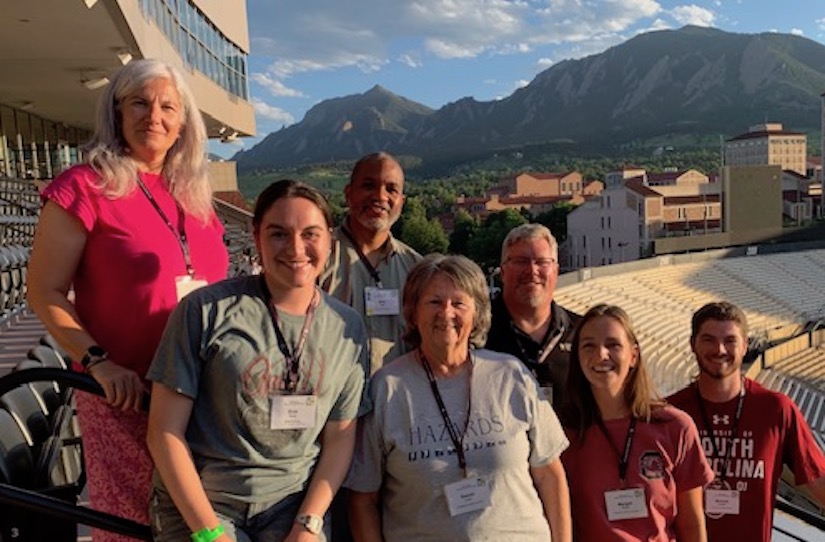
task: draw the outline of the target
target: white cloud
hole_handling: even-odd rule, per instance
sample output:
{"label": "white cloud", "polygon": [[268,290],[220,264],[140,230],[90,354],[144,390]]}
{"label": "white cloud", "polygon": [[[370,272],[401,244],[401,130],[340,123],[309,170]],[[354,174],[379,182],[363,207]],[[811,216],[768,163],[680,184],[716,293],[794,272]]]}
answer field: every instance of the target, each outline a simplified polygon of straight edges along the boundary
{"label": "white cloud", "polygon": [[557,62],[553,59],[547,57],[543,57],[539,59],[538,58],[537,64],[539,68],[543,70],[548,68],[556,63]]}
{"label": "white cloud", "polygon": [[299,90],[287,87],[283,82],[273,79],[269,75],[262,73],[253,73],[250,78],[255,82],[266,88],[274,97],[306,97],[304,93]]}
{"label": "white cloud", "polygon": [[290,125],[295,123],[295,119],[292,114],[277,107],[268,104],[257,98],[252,98],[251,101],[256,114],[264,118],[278,123],[284,125]]}
{"label": "white cloud", "polygon": [[406,65],[411,68],[420,68],[423,64],[418,54],[414,54],[405,53],[398,56],[398,61]]}
{"label": "white cloud", "polygon": [[707,27],[713,26],[716,19],[715,13],[708,9],[693,4],[678,6],[670,10],[670,15],[679,23],[683,25],[693,25]]}
{"label": "white cloud", "polygon": [[429,39],[425,41],[428,50],[438,57],[444,59],[473,58],[483,51],[485,47],[470,47],[453,42],[449,42],[439,39]]}
{"label": "white cloud", "polygon": [[821,30],[825,30],[825,18],[819,18],[821,19],[816,19],[815,22]]}
{"label": "white cloud", "polygon": [[801,29],[797,28],[793,28],[790,30],[790,34],[791,34],[799,36],[804,36],[804,31]]}
{"label": "white cloud", "polygon": [[518,80],[514,83],[513,88],[515,90],[526,87],[530,82],[531,81],[524,79],[520,79],[522,80]]}
{"label": "white cloud", "polygon": [[333,3],[326,0],[247,0],[253,56],[269,58],[268,76],[276,82],[295,74],[351,67],[367,72],[379,70],[392,61],[415,67],[422,66],[428,57],[443,59],[465,59],[490,54],[524,54],[544,45],[571,45],[584,42],[616,44],[627,37],[622,35],[664,11],[657,0],[337,0]]}
{"label": "white cloud", "polygon": [[645,28],[642,28],[637,31],[637,35],[638,34],[654,31],[665,30],[671,29],[672,25],[660,18],[658,18]]}

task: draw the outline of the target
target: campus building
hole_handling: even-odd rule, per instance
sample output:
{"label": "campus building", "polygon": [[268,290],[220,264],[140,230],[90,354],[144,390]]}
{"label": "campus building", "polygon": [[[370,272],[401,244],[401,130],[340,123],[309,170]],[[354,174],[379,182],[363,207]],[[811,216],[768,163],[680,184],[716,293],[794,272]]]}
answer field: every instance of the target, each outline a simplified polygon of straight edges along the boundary
{"label": "campus building", "polygon": [[734,166],[778,165],[783,170],[790,170],[802,175],[806,175],[807,165],[807,136],[803,133],[784,130],[782,123],[767,123],[751,126],[748,131],[725,142],[725,165]]}
{"label": "campus building", "polygon": [[568,245],[571,268],[606,265],[639,259],[653,254],[653,241],[659,238],[696,235],[720,231],[721,212],[719,184],[710,182],[708,176],[696,170],[672,171],[656,174],[647,172],[640,168],[629,166],[608,173],[605,178],[606,189],[597,197],[589,200],[568,215]]}
{"label": "campus building", "polygon": [[782,170],[779,165],[723,166],[718,176],[710,177],[696,170],[649,173],[640,168],[626,167],[607,173],[605,177],[605,189],[597,198],[591,198],[568,215],[568,235],[565,248],[570,260],[560,263],[571,269],[608,265],[636,260],[658,255],[756,243],[780,236],[784,226],[799,226],[817,217],[821,197],[820,184],[792,170]]}
{"label": "campus building", "polygon": [[488,190],[484,196],[467,197],[462,195],[457,197],[455,205],[455,212],[461,209],[481,220],[492,214],[507,209],[524,210],[534,217],[553,208],[560,203],[582,204],[586,198],[598,195],[604,186],[600,181],[584,181],[580,172],[573,171],[565,173],[543,172],[523,172],[500,180],[498,184]]}
{"label": "campus building", "polygon": [[38,0],[4,2],[0,19],[0,100],[0,176],[17,178],[48,179],[82,158],[80,148],[94,129],[96,103],[111,74],[122,65],[139,58],[159,58],[179,68],[192,89],[206,124],[209,137],[227,140],[255,134],[254,110],[249,100],[247,56],[250,50],[245,0]]}

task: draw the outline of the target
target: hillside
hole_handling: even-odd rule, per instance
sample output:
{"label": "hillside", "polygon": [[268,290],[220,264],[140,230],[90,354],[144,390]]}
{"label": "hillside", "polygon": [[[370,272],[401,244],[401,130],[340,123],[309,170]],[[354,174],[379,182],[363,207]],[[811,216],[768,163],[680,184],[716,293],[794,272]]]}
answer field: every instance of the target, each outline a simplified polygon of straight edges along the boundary
{"label": "hillside", "polygon": [[301,122],[266,137],[259,145],[235,155],[241,172],[353,159],[367,152],[382,150],[420,158],[425,165],[433,161],[454,162],[500,150],[563,141],[570,151],[598,148],[604,152],[631,141],[660,140],[685,134],[729,137],[745,131],[748,126],[768,119],[780,122],[792,130],[819,131],[820,95],[825,89],[825,46],[806,38],[779,33],[735,34],[714,29],[688,26],[678,30],[656,31],[640,35],[597,55],[561,62],[537,75],[532,82],[501,101],[482,102],[466,97],[435,111],[377,86],[365,93],[325,101],[312,108]]}

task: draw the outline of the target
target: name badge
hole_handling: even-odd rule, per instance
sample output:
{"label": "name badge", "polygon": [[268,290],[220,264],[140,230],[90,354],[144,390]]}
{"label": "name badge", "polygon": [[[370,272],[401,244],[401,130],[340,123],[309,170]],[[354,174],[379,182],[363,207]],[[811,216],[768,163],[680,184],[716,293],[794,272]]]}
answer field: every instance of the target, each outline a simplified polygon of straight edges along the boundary
{"label": "name badge", "polygon": [[271,397],[271,409],[270,428],[274,430],[295,429],[305,429],[314,427],[316,423],[317,403],[317,397],[313,395],[275,395]]}
{"label": "name badge", "polygon": [[740,494],[738,490],[724,489],[706,489],[705,494],[705,509],[707,514],[734,515],[740,514]]}
{"label": "name badge", "polygon": [[177,301],[182,300],[187,295],[193,291],[207,285],[207,281],[199,278],[194,278],[188,275],[175,277],[176,285],[176,291]]}
{"label": "name badge", "polygon": [[364,291],[366,312],[367,316],[399,315],[400,310],[399,289],[388,289],[373,287],[365,287]]}
{"label": "name badge", "polygon": [[608,519],[611,521],[644,518],[648,517],[648,511],[644,489],[640,488],[633,488],[631,489],[608,491],[604,493]]}
{"label": "name badge", "polygon": [[490,488],[484,479],[480,478],[468,478],[445,486],[444,490],[449,510],[451,516],[455,516],[466,513],[481,510],[491,506],[491,493]]}

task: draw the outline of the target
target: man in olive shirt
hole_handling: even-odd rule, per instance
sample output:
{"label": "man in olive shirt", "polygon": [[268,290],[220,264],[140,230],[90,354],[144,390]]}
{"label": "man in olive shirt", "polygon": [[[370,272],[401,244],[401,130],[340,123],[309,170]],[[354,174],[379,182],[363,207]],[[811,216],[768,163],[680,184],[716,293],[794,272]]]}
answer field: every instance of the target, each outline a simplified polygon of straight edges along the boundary
{"label": "man in olive shirt", "polygon": [[372,374],[384,364],[391,361],[406,351],[402,337],[404,326],[401,308],[401,294],[408,271],[422,258],[415,250],[392,236],[390,228],[400,217],[404,201],[404,172],[396,159],[387,153],[382,152],[364,156],[354,166],[349,183],[344,189],[348,212],[342,224],[336,229],[333,250],[327,268],[320,281],[323,289],[354,308],[364,316],[369,334],[371,370]]}
{"label": "man in olive shirt", "polygon": [[492,302],[492,324],[486,344],[488,349],[512,354],[521,360],[531,370],[555,408],[561,404],[563,387],[566,379],[572,335],[578,317],[568,312],[552,300],[558,275],[558,246],[556,240],[548,228],[539,224],[523,224],[512,229],[503,242],[501,262],[502,293]]}

